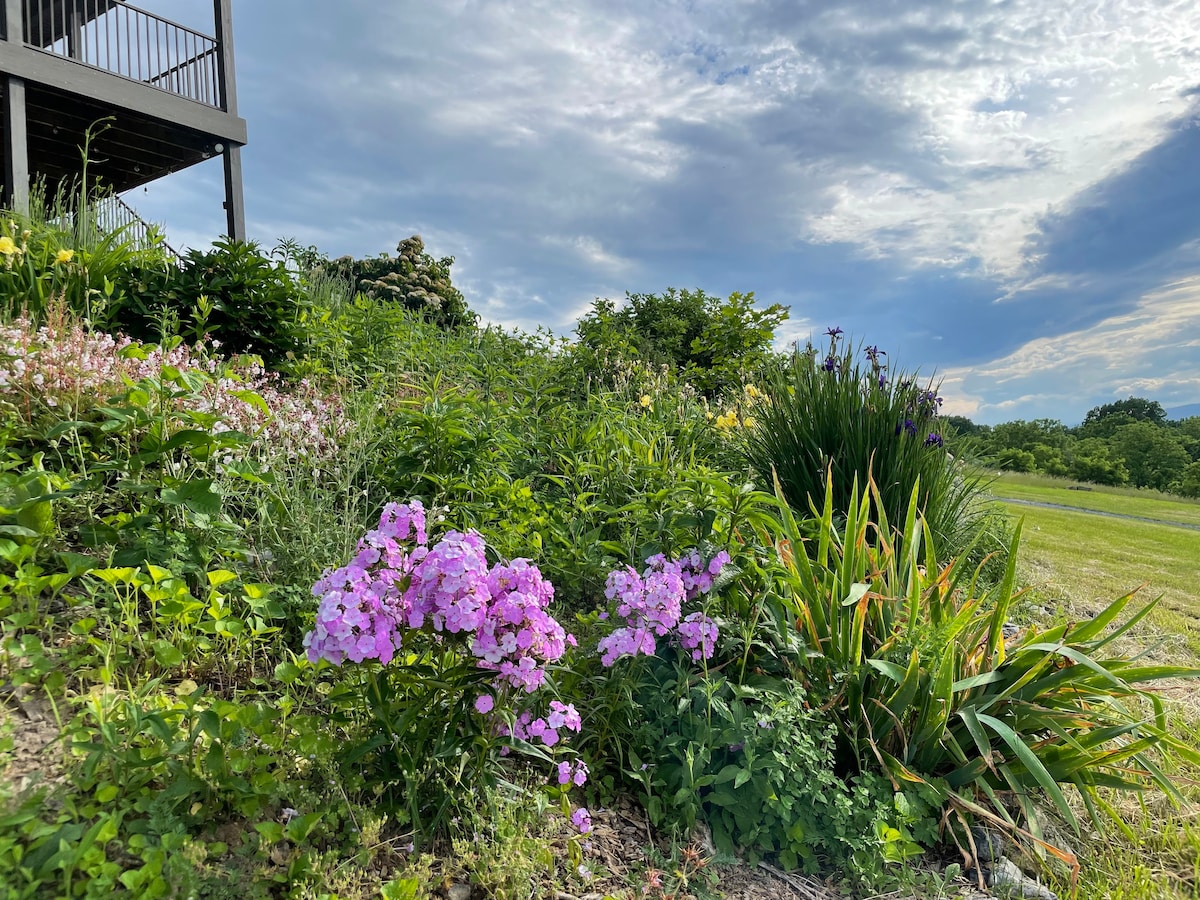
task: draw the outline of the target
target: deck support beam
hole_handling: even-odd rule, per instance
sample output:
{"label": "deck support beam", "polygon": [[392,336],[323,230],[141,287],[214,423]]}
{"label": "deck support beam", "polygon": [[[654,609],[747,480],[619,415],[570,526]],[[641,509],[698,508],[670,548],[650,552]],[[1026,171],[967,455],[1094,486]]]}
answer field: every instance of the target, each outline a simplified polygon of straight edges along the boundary
{"label": "deck support beam", "polygon": [[[222,109],[231,116],[237,116],[237,101],[231,0],[213,0],[214,10],[215,36],[218,50],[217,60]],[[227,222],[227,236],[236,241],[246,241],[246,231],[242,176],[241,147],[238,143],[226,143],[223,154],[225,191],[225,207]]]}
{"label": "deck support beam", "polygon": [[[3,180],[1,201],[6,209],[21,213],[29,213],[30,176],[25,81],[21,78],[9,75],[3,78],[4,95],[3,106],[4,170],[0,175]],[[4,0],[4,43],[24,44],[24,16],[22,0]]]}

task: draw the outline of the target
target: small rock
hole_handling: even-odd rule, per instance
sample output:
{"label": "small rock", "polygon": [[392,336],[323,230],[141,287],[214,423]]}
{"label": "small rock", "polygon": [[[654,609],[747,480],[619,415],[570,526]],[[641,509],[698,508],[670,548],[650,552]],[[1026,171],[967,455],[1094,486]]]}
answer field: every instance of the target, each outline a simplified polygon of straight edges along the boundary
{"label": "small rock", "polygon": [[470,900],[472,892],[470,884],[458,882],[447,887],[446,892],[447,900]]}
{"label": "small rock", "polygon": [[978,862],[982,867],[994,860],[1002,859],[1005,848],[1005,838],[1000,832],[980,826],[972,826],[971,831],[971,836],[974,843]]}
{"label": "small rock", "polygon": [[986,873],[986,883],[998,897],[1026,900],[1058,900],[1057,895],[1033,879],[1028,877],[1013,862],[1002,856],[992,862]]}

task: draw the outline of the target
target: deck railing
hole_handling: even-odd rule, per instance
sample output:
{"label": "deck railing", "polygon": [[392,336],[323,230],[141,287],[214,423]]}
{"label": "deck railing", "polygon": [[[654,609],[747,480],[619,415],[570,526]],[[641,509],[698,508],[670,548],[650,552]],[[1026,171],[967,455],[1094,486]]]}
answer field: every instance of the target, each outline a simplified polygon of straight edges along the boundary
{"label": "deck railing", "polygon": [[90,213],[97,228],[106,233],[120,233],[123,240],[128,241],[137,249],[149,249],[153,247],[161,247],[176,263],[182,260],[181,254],[165,240],[161,227],[147,222],[131,207],[117,195],[111,194],[101,198],[94,203]]}
{"label": "deck railing", "polygon": [[31,46],[136,81],[144,83],[209,106],[222,108],[223,102],[218,61],[219,46],[215,38],[123,2],[111,0],[24,0],[25,42]]}

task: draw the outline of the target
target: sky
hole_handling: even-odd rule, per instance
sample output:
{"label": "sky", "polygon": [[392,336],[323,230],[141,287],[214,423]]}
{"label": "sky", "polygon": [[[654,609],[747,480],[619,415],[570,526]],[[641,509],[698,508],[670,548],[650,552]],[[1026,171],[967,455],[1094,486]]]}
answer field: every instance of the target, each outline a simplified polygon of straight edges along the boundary
{"label": "sky", "polygon": [[[820,0],[338,0],[234,0],[238,106],[250,133],[243,155],[248,235],[269,249],[285,236],[336,255],[375,256],[418,232],[434,256],[454,256],[453,280],[485,322],[568,335],[596,298],[695,287],[717,296],[752,291],[760,303],[790,306],[779,346],[840,326],[851,338],[886,349],[893,366],[941,378],[946,411],[987,423],[1044,416],[1075,424],[1095,405],[1136,394],[1169,408],[1200,401],[1200,3],[1141,0]],[[221,162],[213,160],[140,189],[127,198],[176,243],[202,248],[224,230]],[[212,31],[211,5],[203,0],[140,0],[143,7]]]}

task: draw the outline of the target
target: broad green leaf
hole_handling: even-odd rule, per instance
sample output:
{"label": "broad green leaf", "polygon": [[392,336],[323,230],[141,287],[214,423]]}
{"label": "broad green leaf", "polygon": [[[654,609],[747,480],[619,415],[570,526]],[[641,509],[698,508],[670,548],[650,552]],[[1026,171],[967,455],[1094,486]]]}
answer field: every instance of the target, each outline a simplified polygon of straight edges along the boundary
{"label": "broad green leaf", "polygon": [[1080,833],[1079,823],[1059,787],[1034,753],[1008,725],[995,717],[980,713],[978,717],[979,721],[988,727],[999,736],[1020,761],[1025,769],[1050,796],[1061,815],[1072,827],[1076,834]]}

